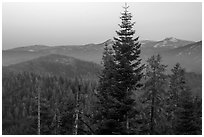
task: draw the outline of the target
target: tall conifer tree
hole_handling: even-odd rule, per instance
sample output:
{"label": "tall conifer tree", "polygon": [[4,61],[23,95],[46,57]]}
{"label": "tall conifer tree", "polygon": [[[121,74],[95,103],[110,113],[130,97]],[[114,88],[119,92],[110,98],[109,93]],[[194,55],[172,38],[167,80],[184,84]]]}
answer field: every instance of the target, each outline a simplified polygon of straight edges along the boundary
{"label": "tall conifer tree", "polygon": [[133,98],[133,90],[137,90],[141,86],[140,82],[142,75],[143,65],[141,65],[140,52],[140,48],[141,44],[137,41],[139,37],[134,38],[135,30],[133,30],[134,23],[131,22],[132,15],[128,10],[127,4],[125,4],[124,11],[121,15],[120,20],[121,18],[120,30],[116,31],[118,38],[114,37],[113,52],[113,56],[107,60],[105,60],[104,65],[103,78],[101,78],[99,91],[101,96],[106,98],[102,103],[104,114],[102,118],[104,122],[106,118],[106,123],[101,127],[105,127],[104,134],[133,134],[131,127],[132,123],[131,124],[131,120],[135,115],[135,101]]}
{"label": "tall conifer tree", "polygon": [[165,102],[165,96],[166,92],[165,89],[167,85],[166,80],[167,77],[165,73],[166,69],[167,66],[162,64],[161,61],[161,56],[159,55],[155,56],[153,56],[147,60],[148,64],[146,68],[147,70],[146,72],[147,80],[145,84],[145,88],[146,92],[144,94],[145,99],[146,97],[146,101],[149,111],[149,117],[150,121],[149,126],[150,126],[149,131],[150,134],[163,134],[165,126],[165,122],[161,122],[164,120],[165,116],[165,112],[164,108]]}
{"label": "tall conifer tree", "polygon": [[169,126],[170,132],[170,134],[174,134],[175,127],[176,115],[177,110],[178,112],[178,107],[179,99],[181,95],[181,91],[184,89],[186,82],[185,83],[184,72],[184,68],[183,70],[178,62],[171,71],[172,71],[172,75],[170,77],[170,85],[167,98],[167,116],[169,122],[170,128]]}
{"label": "tall conifer tree", "polygon": [[128,7],[125,3],[124,11],[121,15],[120,20],[121,18],[121,24],[119,24],[120,30],[116,31],[118,38],[114,37],[115,42],[113,46],[114,52],[114,57],[116,66],[115,85],[115,97],[119,103],[118,104],[118,110],[117,110],[119,115],[118,119],[121,123],[122,130],[123,134],[132,134],[131,121],[135,114],[135,101],[133,98],[133,90],[137,90],[141,86],[140,81],[142,77],[142,71],[144,67],[141,63],[140,52],[141,54],[140,46],[142,45],[138,42],[139,37],[134,38],[135,30],[133,29],[135,22],[131,22],[132,16],[132,14],[128,11],[129,5]]}
{"label": "tall conifer tree", "polygon": [[138,42],[139,37],[134,38],[135,30],[133,29],[135,22],[131,22],[132,16],[132,14],[128,11],[129,5],[128,7],[125,3],[124,11],[121,15],[120,20],[121,18],[120,30],[116,32],[118,36],[118,38],[114,37],[115,43],[113,46],[115,52],[116,72],[116,76],[115,76],[117,89],[116,90],[119,94],[118,93],[117,99],[121,102],[120,106],[121,108],[119,111],[121,115],[121,122],[122,120],[124,122],[123,127],[126,135],[127,134],[132,134],[131,124],[131,119],[134,117],[135,113],[135,101],[132,97],[133,93],[133,90],[137,90],[141,86],[140,81],[142,77],[142,72],[144,67],[145,66],[141,64],[140,52],[141,54],[140,46],[142,45]]}
{"label": "tall conifer tree", "polygon": [[102,73],[100,77],[98,91],[97,96],[98,100],[97,105],[97,112],[95,118],[97,122],[98,126],[98,128],[96,132],[98,134],[115,134],[113,133],[117,130],[117,126],[113,126],[117,124],[117,121],[114,120],[114,102],[112,96],[113,95],[112,93],[114,89],[114,82],[115,84],[114,78],[115,68],[115,64],[113,56],[113,52],[112,49],[109,48],[107,44],[106,44],[104,48],[104,54],[103,52],[102,62],[103,68]]}

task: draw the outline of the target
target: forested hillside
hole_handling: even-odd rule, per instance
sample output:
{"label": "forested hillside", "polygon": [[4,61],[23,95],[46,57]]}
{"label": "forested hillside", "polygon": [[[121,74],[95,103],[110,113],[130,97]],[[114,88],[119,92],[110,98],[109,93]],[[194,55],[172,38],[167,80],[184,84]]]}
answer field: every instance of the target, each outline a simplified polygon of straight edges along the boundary
{"label": "forested hillside", "polygon": [[96,83],[92,81],[86,81],[79,78],[72,80],[65,79],[61,77],[50,76],[44,77],[31,73],[22,73],[20,74],[8,73],[3,75],[2,102],[2,128],[3,134],[37,134],[38,124],[38,100],[40,97],[40,127],[41,131],[40,134],[73,134],[75,117],[76,101],[75,99],[77,91],[79,94],[80,103],[79,107],[80,111],[84,115],[80,115],[80,119],[79,126],[80,130],[79,134],[92,134],[86,125],[86,124],[90,125],[91,115],[93,112],[93,103],[95,99],[94,94],[95,89],[96,91]]}
{"label": "forested hillside", "polygon": [[[40,134],[74,134],[76,123],[76,107],[77,101],[76,97],[78,93],[80,99],[78,101],[79,107],[78,134],[98,134],[97,129],[99,123],[95,123],[98,119],[97,112],[98,84],[95,80],[86,80],[82,78],[68,79],[57,76],[42,76],[32,73],[20,73],[4,72],[2,80],[2,134],[9,134],[19,135],[26,134],[38,134],[38,96],[40,91],[40,105],[41,109],[40,112],[41,130]],[[147,89],[144,87],[137,91],[133,91],[134,95],[133,97],[137,103],[135,105],[137,111],[134,115],[134,134],[149,134],[148,126],[149,124],[148,115],[148,103],[145,101]],[[195,118],[198,120],[196,134],[201,134],[201,117],[202,105],[200,96],[192,96],[194,108],[193,109]],[[161,120],[158,124],[164,126],[163,128],[168,128],[169,121],[166,117],[162,117]],[[156,134],[175,134],[171,132],[163,130],[162,132]],[[163,99],[169,98],[166,94]],[[166,93],[170,92],[164,87]],[[161,131],[161,127],[157,127],[159,131]],[[189,78],[193,80],[193,75]],[[161,102],[166,103],[165,99]],[[108,103],[105,99],[104,103]],[[167,106],[163,106],[165,110]],[[167,126],[162,124],[167,123]]]}

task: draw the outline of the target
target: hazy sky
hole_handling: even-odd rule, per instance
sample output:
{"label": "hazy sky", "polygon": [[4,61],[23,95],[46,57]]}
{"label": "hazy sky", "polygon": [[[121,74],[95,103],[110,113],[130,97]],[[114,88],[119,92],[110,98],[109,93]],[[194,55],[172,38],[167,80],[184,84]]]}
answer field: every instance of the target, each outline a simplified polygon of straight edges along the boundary
{"label": "hazy sky", "polygon": [[[119,29],[118,25],[120,22],[120,14],[123,10],[124,3],[91,3],[88,2],[84,3],[3,3],[2,8],[2,40],[3,49],[7,49],[16,47],[40,44],[52,46],[57,45],[76,45],[92,43],[101,43],[108,39],[112,38],[116,35],[115,31]],[[167,37],[174,37],[182,39],[197,41],[202,40],[202,3],[128,3],[130,7],[129,10],[133,16],[132,20],[136,22],[134,29],[136,29],[136,35],[140,36],[140,39],[161,40]]]}

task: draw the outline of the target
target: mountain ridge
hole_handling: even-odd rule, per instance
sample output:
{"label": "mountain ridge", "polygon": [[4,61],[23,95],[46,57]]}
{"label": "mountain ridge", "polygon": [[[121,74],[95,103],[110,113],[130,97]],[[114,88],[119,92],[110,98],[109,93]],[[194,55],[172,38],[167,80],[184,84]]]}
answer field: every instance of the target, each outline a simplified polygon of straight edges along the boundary
{"label": "mountain ridge", "polygon": [[[164,39],[160,41],[152,41],[150,40],[140,41],[141,45],[141,57],[143,61],[143,63],[151,56],[157,54],[161,54],[166,64],[170,64],[170,67],[178,61],[181,61],[178,63],[185,64],[182,66],[187,67],[188,72],[189,71],[197,72],[201,73],[203,71],[200,69],[194,69],[194,66],[198,67],[196,68],[201,68],[202,64],[202,49],[202,41],[198,42],[198,44],[196,44],[197,42],[182,40],[170,37]],[[72,57],[86,61],[95,62],[93,63],[101,64],[103,51],[105,44],[109,45],[110,47],[113,43],[113,40],[109,39],[104,42],[97,44],[87,44],[79,46],[56,46],[52,47],[48,46],[36,46],[36,45],[25,48],[24,46],[21,51],[19,47],[16,51],[16,49],[7,50],[2,52],[2,60],[3,66],[7,66],[23,62],[37,58],[37,57],[46,56],[50,54],[56,54],[68,56]],[[185,50],[187,49],[193,52],[191,55],[186,54],[182,56],[178,56],[180,52],[176,52],[176,51]],[[195,56],[192,58],[196,58],[198,59],[197,64],[193,64],[195,63],[189,61],[184,58],[188,58],[188,56]],[[199,47],[198,50],[193,50],[195,48],[190,48],[189,44],[195,44],[195,47]],[[168,46],[162,46],[162,44],[166,44]],[[158,45],[155,47],[156,44],[160,44],[160,46]]]}
{"label": "mountain ridge", "polygon": [[98,75],[101,69],[101,66],[95,63],[81,60],[73,57],[63,56],[65,55],[49,54],[51,55],[43,56],[39,57],[32,60],[27,61],[12,65],[4,67],[3,68],[4,71],[11,71],[15,73],[24,72],[30,72],[35,73],[41,75],[55,75],[64,77],[68,77],[73,78],[77,76],[82,76],[88,78],[97,78]]}

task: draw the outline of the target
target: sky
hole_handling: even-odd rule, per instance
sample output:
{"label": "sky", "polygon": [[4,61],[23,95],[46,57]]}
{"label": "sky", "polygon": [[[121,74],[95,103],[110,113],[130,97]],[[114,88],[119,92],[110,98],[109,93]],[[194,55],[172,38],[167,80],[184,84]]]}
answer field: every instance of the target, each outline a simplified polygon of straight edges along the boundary
{"label": "sky", "polygon": [[[9,49],[18,47],[34,45],[38,44],[51,46],[66,45],[80,45],[92,43],[101,43],[116,36],[115,31],[119,29],[120,19],[120,14],[123,10],[124,3],[118,2],[108,2],[104,3],[100,2],[92,3],[94,2],[74,3],[36,3],[11,2],[2,4],[2,49]],[[136,31],[135,37],[139,36],[141,40],[161,40],[167,37],[173,37],[186,40],[197,41],[202,39],[202,2],[192,3],[186,2],[164,3],[148,2],[143,3],[133,2],[128,2],[129,10],[133,16],[132,21],[136,22],[134,28]]]}

